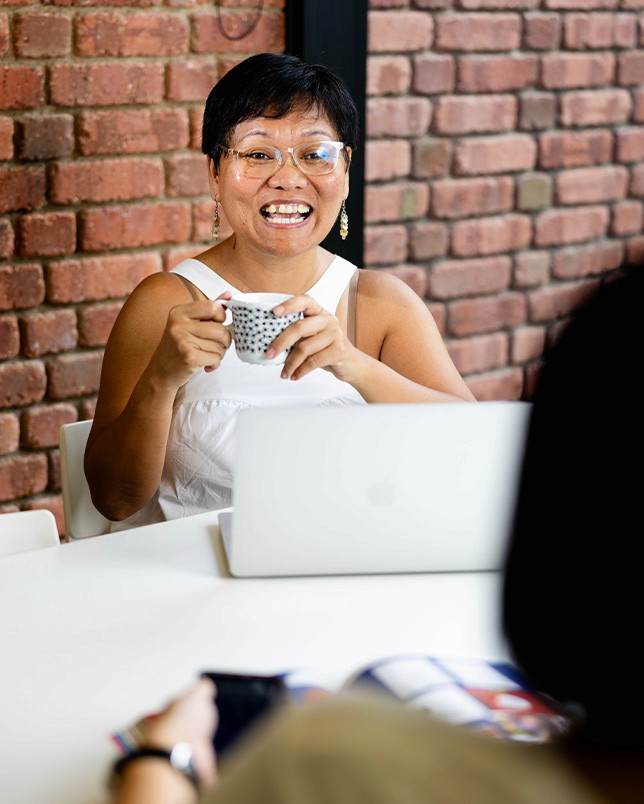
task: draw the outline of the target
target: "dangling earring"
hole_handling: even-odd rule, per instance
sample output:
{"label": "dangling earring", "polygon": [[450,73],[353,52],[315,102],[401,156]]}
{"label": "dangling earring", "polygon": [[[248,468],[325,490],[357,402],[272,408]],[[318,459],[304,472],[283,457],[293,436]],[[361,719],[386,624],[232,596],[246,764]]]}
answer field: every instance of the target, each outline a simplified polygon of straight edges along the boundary
{"label": "dangling earring", "polygon": [[212,239],[216,240],[218,239],[220,232],[219,203],[215,198],[215,208],[213,222],[211,230]]}
{"label": "dangling earring", "polygon": [[348,215],[346,209],[346,203],[343,199],[341,210],[340,219],[340,235],[343,241],[345,240],[348,234]]}

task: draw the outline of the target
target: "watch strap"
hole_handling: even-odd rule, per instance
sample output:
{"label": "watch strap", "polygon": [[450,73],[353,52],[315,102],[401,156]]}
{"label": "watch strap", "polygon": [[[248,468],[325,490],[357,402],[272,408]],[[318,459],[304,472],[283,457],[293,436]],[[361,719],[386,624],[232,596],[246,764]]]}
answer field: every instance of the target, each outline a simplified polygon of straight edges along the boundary
{"label": "watch strap", "polygon": [[119,781],[125,769],[132,762],[144,758],[157,758],[168,762],[172,768],[184,775],[193,785],[198,793],[200,789],[199,779],[190,758],[186,759],[186,748],[190,753],[190,746],[186,743],[179,743],[170,750],[151,747],[144,747],[136,749],[117,760],[112,767],[112,784]]}

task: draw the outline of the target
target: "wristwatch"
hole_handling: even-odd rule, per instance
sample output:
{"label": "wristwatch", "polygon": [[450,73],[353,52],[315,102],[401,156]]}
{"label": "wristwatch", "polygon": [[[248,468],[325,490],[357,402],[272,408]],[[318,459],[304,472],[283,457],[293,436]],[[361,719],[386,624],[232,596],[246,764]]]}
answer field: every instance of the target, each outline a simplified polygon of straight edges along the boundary
{"label": "wristwatch", "polygon": [[177,742],[171,750],[167,750],[151,747],[145,747],[139,748],[120,758],[113,764],[110,782],[113,788],[121,779],[124,769],[132,762],[142,758],[154,757],[169,762],[174,769],[184,775],[194,786],[198,794],[200,790],[200,783],[192,759],[192,746],[187,742]]}

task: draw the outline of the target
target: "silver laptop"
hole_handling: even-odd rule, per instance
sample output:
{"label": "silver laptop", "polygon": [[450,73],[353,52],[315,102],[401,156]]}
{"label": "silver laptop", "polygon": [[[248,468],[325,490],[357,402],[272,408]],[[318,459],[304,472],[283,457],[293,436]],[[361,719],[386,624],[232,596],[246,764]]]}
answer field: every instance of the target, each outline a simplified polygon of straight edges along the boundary
{"label": "silver laptop", "polygon": [[238,577],[498,570],[502,565],[512,517],[531,404],[525,401],[425,404],[373,404],[359,407],[254,409],[242,411],[238,418],[232,511],[220,513],[222,536],[231,574]]}

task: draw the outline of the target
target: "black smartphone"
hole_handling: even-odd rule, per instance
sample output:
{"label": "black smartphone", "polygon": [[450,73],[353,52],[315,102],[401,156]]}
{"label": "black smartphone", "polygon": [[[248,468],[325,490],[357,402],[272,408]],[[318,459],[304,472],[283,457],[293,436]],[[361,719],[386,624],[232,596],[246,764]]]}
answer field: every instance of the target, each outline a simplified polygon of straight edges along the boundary
{"label": "black smartphone", "polygon": [[219,723],[214,736],[214,747],[217,755],[222,755],[233,745],[252,723],[265,714],[275,705],[286,700],[286,688],[281,676],[268,676],[237,674],[214,672],[203,672],[202,676],[210,678],[215,684],[217,689],[215,700],[219,714]]}

